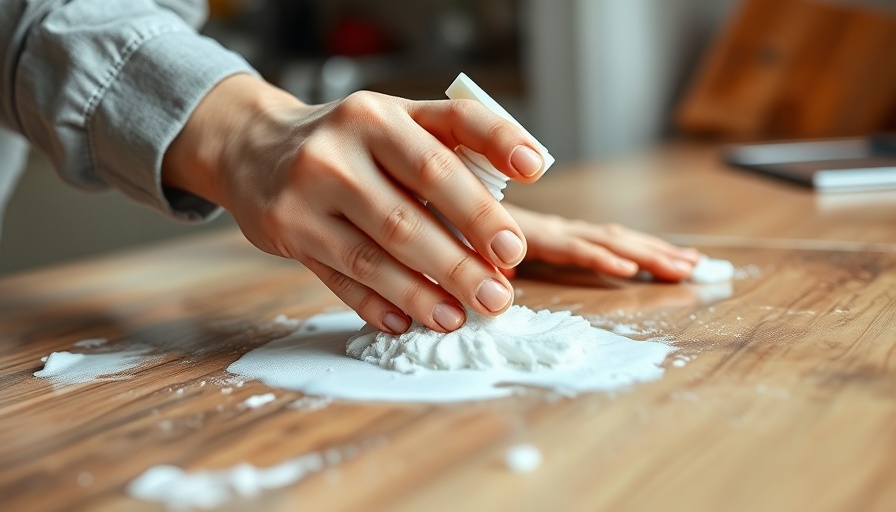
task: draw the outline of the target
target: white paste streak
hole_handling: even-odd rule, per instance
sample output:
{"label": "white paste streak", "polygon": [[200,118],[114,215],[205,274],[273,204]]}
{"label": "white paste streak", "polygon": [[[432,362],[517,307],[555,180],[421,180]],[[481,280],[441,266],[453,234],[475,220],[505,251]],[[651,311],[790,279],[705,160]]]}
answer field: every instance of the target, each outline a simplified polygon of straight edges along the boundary
{"label": "white paste streak", "polygon": [[409,373],[427,370],[455,370],[464,369],[487,370],[499,368],[533,371],[540,369],[579,364],[583,360],[593,327],[584,318],[565,312],[534,311],[521,306],[514,306],[497,318],[484,317],[468,309],[466,323],[458,330],[448,333],[440,333],[415,322],[407,332],[397,335],[364,329],[347,342],[347,353],[355,358],[377,364],[384,368]]}
{"label": "white paste streak", "polygon": [[[504,357],[493,340],[481,345],[466,342],[439,355],[420,349],[407,350],[391,357],[401,347],[379,338],[354,312],[320,314],[307,319],[298,331],[249,352],[228,367],[228,371],[246,378],[258,379],[270,386],[300,391],[306,395],[362,401],[411,402],[443,403],[497,398],[512,395],[513,387],[498,384],[513,384],[562,390],[566,395],[589,391],[616,391],[636,384],[660,378],[664,372],[662,365],[666,357],[674,348],[660,342],[632,340],[592,326],[585,320],[565,312],[553,314],[545,310],[539,314],[565,325],[570,319],[582,326],[566,339],[560,339],[558,347],[566,352],[559,358],[549,349],[532,355],[539,365],[535,370],[510,361],[523,361],[518,357]],[[446,343],[461,343],[461,336],[431,338]],[[504,331],[520,333],[522,328],[504,326]],[[424,353],[417,362],[413,359],[418,352]],[[452,369],[434,371],[439,365]],[[571,349],[579,346],[581,353]],[[354,357],[346,357],[347,350]]]}

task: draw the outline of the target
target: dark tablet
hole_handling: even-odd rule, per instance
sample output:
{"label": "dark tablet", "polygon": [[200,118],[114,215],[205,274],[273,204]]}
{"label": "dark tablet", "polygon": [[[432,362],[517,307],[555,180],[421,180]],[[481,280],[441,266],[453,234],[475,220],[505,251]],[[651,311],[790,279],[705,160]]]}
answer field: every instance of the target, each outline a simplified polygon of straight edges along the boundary
{"label": "dark tablet", "polygon": [[724,154],[724,160],[732,165],[828,192],[841,191],[860,191],[896,189],[896,134],[881,134],[866,138],[789,142],[777,142],[739,145],[728,148]]}

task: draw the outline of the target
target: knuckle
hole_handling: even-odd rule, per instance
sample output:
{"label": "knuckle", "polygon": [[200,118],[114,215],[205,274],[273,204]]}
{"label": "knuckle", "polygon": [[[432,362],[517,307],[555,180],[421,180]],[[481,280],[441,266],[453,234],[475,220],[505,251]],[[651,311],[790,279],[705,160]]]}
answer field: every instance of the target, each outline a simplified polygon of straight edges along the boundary
{"label": "knuckle", "polygon": [[488,225],[489,221],[495,213],[495,209],[496,203],[491,200],[483,200],[476,204],[471,210],[469,220],[471,226]]}
{"label": "knuckle", "polygon": [[351,275],[360,281],[368,281],[373,279],[378,275],[383,256],[382,250],[369,242],[365,241],[357,244],[345,253],[345,264]]}
{"label": "knuckle", "polygon": [[[566,240],[564,244],[565,246],[564,250],[569,254],[587,254],[590,248],[587,243],[577,238],[571,238]],[[598,250],[600,249],[595,247],[594,250]]]}
{"label": "knuckle", "polygon": [[609,250],[605,248],[601,247],[591,247],[590,250],[592,257],[595,261],[605,265],[615,262],[616,256]]}
{"label": "knuckle", "polygon": [[641,264],[653,266],[658,266],[663,264],[670,265],[671,263],[670,259],[659,253],[652,251],[648,251],[639,259]]}
{"label": "knuckle", "polygon": [[518,138],[520,135],[517,129],[507,121],[502,120],[493,124],[488,130],[487,135],[490,141],[507,141]]}
{"label": "knuckle", "polygon": [[553,232],[561,232],[565,226],[575,227],[577,221],[573,220],[569,220],[565,218],[558,215],[552,214],[547,214],[544,218],[546,228]]}
{"label": "knuckle", "polygon": [[372,117],[379,117],[381,110],[381,95],[368,91],[357,91],[346,97],[339,105],[338,111],[351,119],[356,119],[360,118],[369,119]]}
{"label": "knuckle", "polygon": [[382,229],[382,236],[385,241],[390,244],[404,245],[416,239],[422,234],[424,226],[422,217],[410,207],[405,204],[399,204],[391,211],[385,220]]}
{"label": "knuckle", "polygon": [[356,305],[352,308],[364,317],[365,314],[372,313],[376,308],[376,297],[373,292],[363,293]]}
{"label": "knuckle", "polygon": [[471,118],[479,114],[481,105],[479,102],[467,99],[462,99],[460,100],[452,101],[448,112],[451,117],[451,121],[455,122],[464,119]]}
{"label": "knuckle", "polygon": [[624,235],[627,231],[627,229],[621,225],[616,223],[609,223],[605,225],[605,227],[607,233],[612,236],[619,236]]}
{"label": "knuckle", "polygon": [[424,294],[425,296],[424,288],[418,281],[409,286],[403,295],[404,307],[410,309],[410,308],[419,307],[424,303]]}
{"label": "knuckle", "polygon": [[338,272],[333,272],[328,281],[329,288],[338,296],[347,296],[354,290],[356,283],[353,279],[342,273]]}
{"label": "knuckle", "polygon": [[454,173],[455,162],[453,154],[442,150],[434,150],[425,155],[420,166],[420,179],[425,187],[437,187],[441,186],[448,181]]}
{"label": "knuckle", "polygon": [[474,263],[472,258],[469,254],[465,254],[462,258],[455,263],[447,273],[448,282],[460,282],[464,281],[463,277],[470,271],[471,267]]}
{"label": "knuckle", "polygon": [[[591,225],[587,222],[583,220],[579,219],[572,219],[567,221],[570,226],[579,230],[588,229]],[[554,220],[555,223],[560,223],[564,221],[564,219],[558,216]]]}

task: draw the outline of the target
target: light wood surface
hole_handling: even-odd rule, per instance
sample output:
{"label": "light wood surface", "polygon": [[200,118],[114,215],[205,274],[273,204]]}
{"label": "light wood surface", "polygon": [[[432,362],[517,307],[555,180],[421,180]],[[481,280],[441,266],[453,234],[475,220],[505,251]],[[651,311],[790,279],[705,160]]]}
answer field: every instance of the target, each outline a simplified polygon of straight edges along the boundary
{"label": "light wood surface", "polygon": [[[245,461],[266,467],[309,452],[358,449],[358,455],[286,488],[226,506],[233,510],[896,510],[896,193],[822,197],[791,185],[721,167],[714,149],[676,146],[614,163],[554,170],[537,186],[510,190],[516,203],[600,222],[612,220],[697,245],[712,256],[731,259],[742,271],[730,289],[597,279],[578,273],[531,266],[516,283],[520,303],[533,307],[572,308],[603,326],[620,323],[654,329],[639,339],[665,335],[690,360],[681,368],[668,361],[663,379],[612,395],[598,393],[566,398],[538,392],[501,400],[451,405],[397,405],[336,402],[312,413],[287,407],[301,395],[251,381],[225,396],[226,366],[248,350],[286,333],[270,321],[279,313],[302,318],[339,304],[310,273],[290,262],[266,256],[229,232],[7,278],[0,282],[0,506],[4,510],[157,510],[160,506],[128,499],[123,486],[151,466],[164,463],[197,470],[229,467]],[[108,337],[112,348],[139,341],[156,347],[161,359],[135,372],[132,379],[56,387],[32,376],[49,352],[74,349],[74,341]],[[541,468],[525,475],[507,471],[503,461],[508,446],[522,442],[538,445],[545,457]],[[278,399],[256,410],[237,407],[246,397],[273,390]]]}

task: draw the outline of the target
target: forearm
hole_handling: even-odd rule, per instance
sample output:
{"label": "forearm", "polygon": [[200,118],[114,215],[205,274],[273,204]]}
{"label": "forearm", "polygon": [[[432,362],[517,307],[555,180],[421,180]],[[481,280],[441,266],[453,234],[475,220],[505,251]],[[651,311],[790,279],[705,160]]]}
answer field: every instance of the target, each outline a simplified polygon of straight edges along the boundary
{"label": "forearm", "polygon": [[238,74],[227,78],[215,86],[199,103],[182,130],[166,150],[162,168],[162,182],[165,187],[189,192],[228,209],[233,209],[234,178],[240,166],[257,164],[246,160],[263,152],[264,146],[278,136],[276,122],[279,112],[305,107],[303,103],[293,96],[255,76],[244,74]]}
{"label": "forearm", "polygon": [[255,73],[242,58],[197,33],[182,15],[199,22],[187,7],[200,2],[168,2],[144,0],[83,0],[76,2],[10,0],[3,3],[0,23],[0,67],[3,71],[1,119],[48,156],[64,180],[81,188],[98,189],[113,186],[138,201],[185,220],[201,218],[214,211],[215,205],[187,195],[166,196],[163,192],[160,179],[163,153],[185,124],[193,109],[215,84],[235,73]]}

